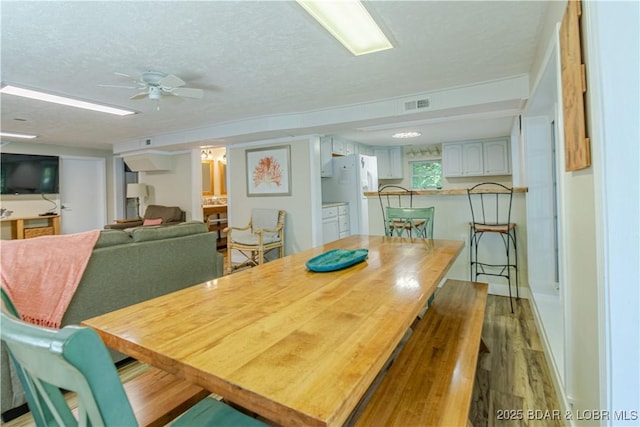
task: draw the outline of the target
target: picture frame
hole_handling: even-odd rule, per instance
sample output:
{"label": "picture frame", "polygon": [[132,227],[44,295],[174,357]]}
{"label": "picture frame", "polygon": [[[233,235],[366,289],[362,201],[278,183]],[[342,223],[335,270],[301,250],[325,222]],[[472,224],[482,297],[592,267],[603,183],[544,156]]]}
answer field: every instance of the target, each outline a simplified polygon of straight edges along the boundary
{"label": "picture frame", "polygon": [[277,146],[246,150],[247,197],[275,196],[291,196],[291,176],[290,145]]}

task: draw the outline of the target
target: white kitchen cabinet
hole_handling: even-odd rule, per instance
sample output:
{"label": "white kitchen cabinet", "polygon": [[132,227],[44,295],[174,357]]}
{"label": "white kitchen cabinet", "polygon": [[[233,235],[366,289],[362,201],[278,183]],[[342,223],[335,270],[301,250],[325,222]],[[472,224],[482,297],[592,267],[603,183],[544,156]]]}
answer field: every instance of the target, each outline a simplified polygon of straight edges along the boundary
{"label": "white kitchen cabinet", "polygon": [[442,162],[443,176],[448,177],[461,177],[502,175],[506,175],[510,174],[509,142],[508,138],[495,139],[482,141],[474,141],[447,143],[442,143]]}
{"label": "white kitchen cabinet", "polygon": [[374,154],[377,159],[378,175],[378,179],[403,179],[403,164],[402,147],[381,147],[379,148],[374,148]]}
{"label": "white kitchen cabinet", "polygon": [[339,238],[346,237],[350,235],[350,224],[349,205],[346,203],[338,206],[338,222]]}
{"label": "white kitchen cabinet", "polygon": [[442,144],[442,166],[443,176],[448,177],[459,177],[464,176],[463,169],[463,162],[462,143],[456,143],[454,144]]}
{"label": "white kitchen cabinet", "polygon": [[506,175],[511,174],[509,158],[509,143],[508,139],[501,139],[499,140],[487,141],[483,143],[484,171],[484,175]]}
{"label": "white kitchen cabinet", "polygon": [[344,148],[344,154],[346,155],[355,154],[356,152],[356,145],[354,142],[350,141],[345,141],[343,146]]}
{"label": "white kitchen cabinet", "polygon": [[360,154],[372,156],[374,155],[374,151],[372,147],[366,145],[360,144],[357,147],[358,154]]}
{"label": "white kitchen cabinet", "polygon": [[465,176],[480,176],[484,174],[483,151],[483,145],[482,141],[477,143],[465,143],[462,148],[463,170]]}
{"label": "white kitchen cabinet", "polygon": [[333,176],[333,166],[332,157],[333,143],[332,138],[328,137],[322,137],[320,140],[320,150],[321,172],[321,177],[329,177]]}
{"label": "white kitchen cabinet", "polygon": [[327,243],[339,239],[339,233],[338,208],[334,204],[330,206],[323,206],[322,211],[322,222],[323,243]]}
{"label": "white kitchen cabinet", "polygon": [[350,235],[350,220],[348,203],[330,203],[322,207],[322,215],[323,222],[322,226],[323,243],[328,243]]}
{"label": "white kitchen cabinet", "polygon": [[333,155],[345,155],[346,153],[345,146],[345,142],[342,140],[337,138],[333,138],[332,151]]}

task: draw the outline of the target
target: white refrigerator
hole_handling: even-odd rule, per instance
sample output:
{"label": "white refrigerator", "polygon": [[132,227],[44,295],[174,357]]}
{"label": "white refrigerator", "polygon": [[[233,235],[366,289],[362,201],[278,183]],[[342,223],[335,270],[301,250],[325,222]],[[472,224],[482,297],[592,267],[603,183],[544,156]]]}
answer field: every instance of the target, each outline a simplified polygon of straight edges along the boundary
{"label": "white refrigerator", "polygon": [[341,202],[349,202],[350,222],[351,234],[369,234],[368,200],[363,192],[377,191],[378,187],[377,160],[375,156],[354,154],[345,156],[333,158],[333,177],[322,178],[322,203]]}

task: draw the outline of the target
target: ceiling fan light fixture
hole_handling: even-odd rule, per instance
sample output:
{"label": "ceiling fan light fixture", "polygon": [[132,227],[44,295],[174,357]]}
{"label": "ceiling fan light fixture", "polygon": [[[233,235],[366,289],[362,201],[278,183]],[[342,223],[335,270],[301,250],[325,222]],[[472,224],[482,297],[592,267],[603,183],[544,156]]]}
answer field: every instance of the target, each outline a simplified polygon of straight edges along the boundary
{"label": "ceiling fan light fixture", "polygon": [[135,114],[135,111],[126,110],[95,103],[57,95],[10,85],[7,85],[0,88],[0,93],[4,94],[17,96],[52,103],[78,108],[112,114],[121,116]]}
{"label": "ceiling fan light fixture", "polygon": [[367,10],[359,0],[332,1],[312,0],[295,0],[303,8],[315,19],[334,37],[339,41],[355,56],[372,53],[393,48],[393,46]]}
{"label": "ceiling fan light fixture", "polygon": [[398,132],[392,135],[393,138],[400,139],[414,138],[423,135],[419,132],[415,131],[407,131],[405,132]]}
{"label": "ceiling fan light fixture", "polygon": [[156,100],[157,100],[161,99],[162,95],[162,90],[160,87],[156,86],[149,86],[149,91],[148,95],[149,99]]}

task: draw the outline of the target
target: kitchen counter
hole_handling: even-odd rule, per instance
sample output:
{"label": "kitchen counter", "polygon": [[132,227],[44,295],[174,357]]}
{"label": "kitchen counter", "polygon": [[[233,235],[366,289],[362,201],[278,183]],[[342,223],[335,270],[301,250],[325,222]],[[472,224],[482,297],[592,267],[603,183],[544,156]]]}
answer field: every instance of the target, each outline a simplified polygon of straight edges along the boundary
{"label": "kitchen counter", "polygon": [[[422,196],[437,195],[467,195],[467,191],[466,187],[461,189],[446,189],[424,190],[413,190],[409,193],[402,191],[386,191],[380,194],[385,195],[418,195]],[[519,193],[526,193],[529,189],[526,187],[514,187],[513,190],[514,194]],[[378,197],[379,192],[365,192],[365,196],[370,197]]]}
{"label": "kitchen counter", "polygon": [[211,214],[226,213],[227,211],[227,205],[225,204],[219,204],[215,205],[203,205],[203,212],[206,219],[206,216]]}
{"label": "kitchen counter", "polygon": [[[407,207],[411,203],[413,207],[419,208],[434,207],[434,239],[461,240],[467,243],[463,251],[449,271],[447,278],[461,280],[469,280],[469,223],[471,219],[471,212],[466,188],[449,189],[420,190],[412,191],[412,199],[410,203],[409,197],[400,196],[402,205]],[[514,188],[510,221],[517,224],[518,266],[519,284],[521,291],[528,287],[527,248],[526,187]],[[383,206],[386,206],[386,197],[382,197],[382,207],[377,192],[368,192],[365,199],[368,209],[369,235],[384,235]],[[489,255],[488,260],[497,264],[504,261],[504,244],[498,236],[483,237],[483,243],[486,247],[482,252]],[[508,295],[508,290],[504,282],[499,279],[491,281],[491,292]],[[390,203],[398,203],[398,192],[392,193],[384,192],[380,194],[391,194]]]}

